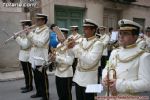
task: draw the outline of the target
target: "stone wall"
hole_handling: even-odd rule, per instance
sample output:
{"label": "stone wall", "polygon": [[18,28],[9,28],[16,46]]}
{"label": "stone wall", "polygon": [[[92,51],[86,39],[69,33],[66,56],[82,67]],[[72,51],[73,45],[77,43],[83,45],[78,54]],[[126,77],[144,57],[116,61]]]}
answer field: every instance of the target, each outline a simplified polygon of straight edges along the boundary
{"label": "stone wall", "polygon": [[[2,43],[16,32],[20,30],[21,30],[21,25],[19,21],[22,19],[25,19],[25,14],[20,12],[0,12],[0,41],[1,45]],[[14,70],[18,70],[20,69],[19,64],[18,58],[19,48],[17,44],[13,39],[12,41],[11,41],[4,46],[0,48],[0,72],[10,71]]]}

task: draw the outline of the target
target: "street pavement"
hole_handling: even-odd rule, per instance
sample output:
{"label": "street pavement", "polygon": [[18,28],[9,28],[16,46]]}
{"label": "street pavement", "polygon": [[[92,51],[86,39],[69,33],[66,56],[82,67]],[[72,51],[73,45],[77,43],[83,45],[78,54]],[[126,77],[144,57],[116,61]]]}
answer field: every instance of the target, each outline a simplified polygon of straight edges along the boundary
{"label": "street pavement", "polygon": [[[35,93],[35,87],[34,90],[32,92],[26,93],[21,93],[20,87],[24,86],[24,79],[18,79],[20,80],[15,80],[0,82],[0,100],[41,100],[39,99],[41,98],[31,99],[30,96]],[[49,88],[50,96],[50,100],[58,100],[58,98],[56,90],[55,80],[55,76],[53,75],[49,75]],[[72,92],[73,96],[73,100],[77,100],[75,98],[75,94],[74,87],[73,85]]]}
{"label": "street pavement", "polygon": [[[40,98],[33,99],[29,97],[33,94],[35,94],[35,87],[33,91],[26,93],[21,93],[20,87],[23,87],[24,85],[24,80],[23,75],[21,71],[17,72],[5,73],[5,74],[0,73],[0,100],[40,100]],[[50,99],[48,100],[58,100],[57,92],[56,90],[55,79],[54,72],[48,74],[49,80],[49,85]],[[75,88],[73,85],[72,90],[72,97],[73,99],[71,100],[76,100],[75,95]],[[100,94],[97,95],[99,96],[104,96],[105,94],[105,90]],[[145,93],[147,94],[141,94],[149,97],[150,93]]]}

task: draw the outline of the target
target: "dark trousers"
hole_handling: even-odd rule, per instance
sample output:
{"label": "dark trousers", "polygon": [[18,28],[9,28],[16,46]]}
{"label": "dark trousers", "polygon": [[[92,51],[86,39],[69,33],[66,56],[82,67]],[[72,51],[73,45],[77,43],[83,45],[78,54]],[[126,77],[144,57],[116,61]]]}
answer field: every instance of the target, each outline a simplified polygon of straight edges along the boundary
{"label": "dark trousers", "polygon": [[60,100],[72,100],[72,96],[71,92],[72,86],[72,77],[65,78],[61,78],[56,76],[56,81],[55,79],[56,83],[57,92],[59,99]]}
{"label": "dark trousers", "polygon": [[34,77],[35,85],[37,94],[36,92],[36,94],[41,96],[45,99],[43,100],[49,100],[49,90],[48,77],[46,71],[46,69],[44,68],[42,68],[42,72],[37,69],[42,66],[36,66],[36,69],[33,69]]}
{"label": "dark trousers", "polygon": [[95,93],[85,93],[86,87],[82,87],[77,84],[75,84],[76,96],[76,100],[96,100],[94,99],[96,95]]}
{"label": "dark trousers", "polygon": [[32,83],[33,76],[32,75],[32,71],[31,64],[29,62],[25,62],[21,61],[20,62],[22,66],[23,71],[25,79],[25,84],[26,88],[29,88],[27,89],[32,88],[33,88]]}
{"label": "dark trousers", "polygon": [[78,61],[77,57],[76,59],[75,57],[72,65],[73,71],[73,75],[75,72]]}
{"label": "dark trousers", "polygon": [[102,70],[105,68],[108,58],[107,56],[102,56],[101,59],[101,65],[98,69],[98,83],[100,83],[100,77],[102,77]]}

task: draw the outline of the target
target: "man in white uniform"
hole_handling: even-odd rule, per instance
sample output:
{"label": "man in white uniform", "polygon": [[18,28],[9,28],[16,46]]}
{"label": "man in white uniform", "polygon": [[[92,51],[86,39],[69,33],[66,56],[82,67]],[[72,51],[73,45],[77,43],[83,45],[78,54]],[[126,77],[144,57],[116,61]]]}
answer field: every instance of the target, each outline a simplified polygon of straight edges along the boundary
{"label": "man in white uniform", "polygon": [[[73,73],[72,64],[74,59],[74,55],[70,55],[72,54],[68,52],[70,52],[70,49],[67,49],[67,45],[64,46],[57,51],[56,52],[56,56],[55,54],[52,58],[55,62],[56,64],[57,62],[56,67],[55,75],[56,77],[56,84],[57,92],[59,99],[60,100],[72,100],[72,96],[71,92],[72,86],[72,81]],[[68,29],[64,28],[60,28],[60,29],[63,33],[66,39],[67,39],[68,31]],[[64,44],[60,42],[57,47],[59,48],[59,47],[63,45]]]}
{"label": "man in white uniform", "polygon": [[36,94],[32,95],[31,98],[42,97],[42,100],[49,100],[49,92],[48,87],[49,89],[48,82],[48,77],[46,72],[46,68],[42,66],[44,63],[48,61],[48,51],[49,35],[49,29],[46,24],[47,22],[47,16],[43,14],[36,14],[36,23],[37,27],[33,33],[31,34],[30,34],[29,38],[30,38],[32,42],[32,46],[30,54],[30,58],[29,60],[32,65],[34,75],[34,79],[36,88]]}
{"label": "man in white uniform", "polygon": [[145,35],[146,45],[146,51],[150,53],[150,27],[148,27],[147,26]]}
{"label": "man in white uniform", "polygon": [[108,59],[108,51],[107,46],[109,42],[110,38],[109,34],[107,33],[106,32],[106,27],[102,26],[100,26],[98,30],[98,34],[96,35],[99,35],[99,41],[103,43],[104,47],[102,57],[100,61],[100,66],[98,70],[98,84],[100,81],[100,79],[102,75],[102,71],[104,68]]}
{"label": "man in white uniform", "polygon": [[[136,45],[136,41],[138,38],[139,33],[140,29],[140,25],[130,20],[124,19],[123,19],[118,22],[120,27],[119,38],[119,42],[121,46],[120,48],[112,51],[110,58],[108,63],[103,71],[102,77],[103,81],[102,82],[105,87],[107,87],[109,82],[110,95],[112,93],[114,94],[128,96],[137,95],[144,92],[150,91],[150,77],[149,79],[150,73],[150,54],[146,52],[141,49]],[[116,77],[112,78],[112,74],[110,71],[110,79],[108,83],[108,80],[107,71],[111,70],[109,69],[113,69],[116,70]],[[133,100],[133,98],[129,98],[127,99]]]}
{"label": "man in white uniform", "polygon": [[[67,38],[70,39],[70,38],[75,39],[82,37],[81,36],[78,32],[79,29],[78,26],[71,26],[70,25],[71,29],[72,34]],[[75,71],[78,61],[79,60],[75,57],[72,65],[73,69],[73,73],[74,75]]]}
{"label": "man in white uniform", "polygon": [[98,72],[99,60],[101,59],[103,48],[103,44],[97,39],[95,35],[98,25],[93,20],[89,19],[85,19],[84,21],[83,28],[85,38],[81,38],[81,40],[78,45],[74,43],[74,47],[72,49],[74,50],[72,50],[75,55],[78,59],[78,64],[76,68],[75,74],[74,75],[73,80],[75,83],[76,95],[76,99],[79,100],[94,100],[95,93],[85,93],[86,86],[92,84],[97,84],[98,80]]}
{"label": "man in white uniform", "polygon": [[[20,92],[25,93],[33,90],[32,81],[32,71],[31,64],[29,62],[29,54],[31,47],[31,41],[26,37],[31,33],[26,31],[25,32],[19,35],[20,36],[15,36],[15,39],[19,45],[20,46],[19,59],[22,66],[23,71],[25,78],[25,87],[22,87],[21,89],[22,91]],[[21,22],[23,29],[30,27],[32,25],[31,20],[21,20]]]}

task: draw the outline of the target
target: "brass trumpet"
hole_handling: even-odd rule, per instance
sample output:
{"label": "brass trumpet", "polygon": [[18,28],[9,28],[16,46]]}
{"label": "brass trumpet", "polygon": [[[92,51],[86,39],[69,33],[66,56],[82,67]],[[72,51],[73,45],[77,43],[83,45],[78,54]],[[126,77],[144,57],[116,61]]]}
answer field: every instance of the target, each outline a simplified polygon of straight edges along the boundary
{"label": "brass trumpet", "polygon": [[[48,62],[46,65],[43,66],[48,66],[53,63],[55,65],[56,65],[56,62],[54,61],[55,62],[51,61],[51,58],[57,54],[55,53],[60,51],[59,50],[63,48],[63,51],[66,51],[68,49],[68,45],[80,39],[82,37],[78,37],[73,40],[75,41],[67,41],[69,40],[64,41],[61,45],[56,48],[51,48],[51,53],[47,56],[49,57]],[[55,69],[56,66],[52,66],[53,68],[50,69]],[[76,42],[76,44],[77,44],[77,43]]]}
{"label": "brass trumpet", "polygon": [[52,53],[55,53],[64,47],[65,47],[64,50],[67,50],[68,49],[67,46],[75,41],[76,43],[76,41],[80,39],[82,37],[78,37],[74,39],[74,41],[70,40],[72,41],[65,40],[67,41],[64,41],[61,45],[56,48],[52,48]]}
{"label": "brass trumpet", "polygon": [[[108,67],[107,74],[107,96],[109,96],[110,92],[110,82],[109,84],[110,78],[110,73],[112,70],[113,78],[113,79],[117,79],[116,74],[116,70],[114,69],[109,69]],[[111,93],[112,96],[117,96],[117,91],[114,91],[112,92]]]}

